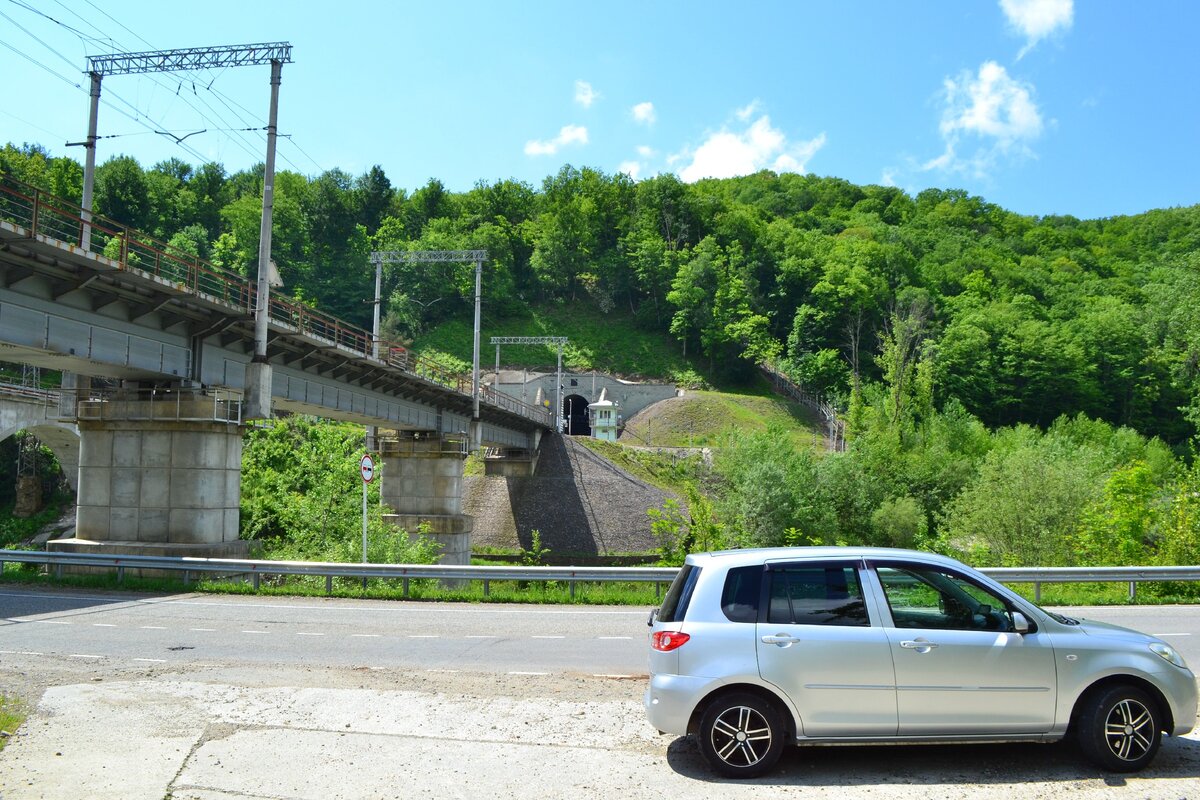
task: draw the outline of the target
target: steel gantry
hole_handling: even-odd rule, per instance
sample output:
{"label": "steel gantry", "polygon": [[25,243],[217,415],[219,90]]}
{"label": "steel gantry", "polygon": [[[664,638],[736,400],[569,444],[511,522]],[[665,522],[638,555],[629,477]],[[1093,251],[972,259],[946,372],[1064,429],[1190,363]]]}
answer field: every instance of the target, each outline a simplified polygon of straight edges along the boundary
{"label": "steel gantry", "polygon": [[[569,342],[567,337],[546,336],[536,337],[514,336],[491,337],[491,344],[496,345],[496,357],[495,368],[498,384],[500,364],[500,345],[505,344],[539,345],[548,344],[557,345],[557,368],[556,372],[557,398],[557,406],[555,416],[557,433],[561,433],[563,426],[563,409],[562,362],[563,348]],[[521,390],[524,394],[524,385]]]}
{"label": "steel gantry", "polygon": [[[481,317],[481,287],[482,265],[488,256],[487,250],[426,250],[422,251],[373,251],[370,255],[370,261],[376,265],[376,285],[379,286],[383,263],[475,263],[474,308],[473,370],[472,374],[473,424],[476,430],[472,434],[472,446],[477,449],[480,445],[479,435],[480,419],[480,339]],[[375,300],[375,336],[378,337],[379,298]]]}
{"label": "steel gantry", "polygon": [[267,132],[267,146],[263,180],[263,201],[260,233],[256,313],[256,342],[254,358],[248,368],[246,392],[246,415],[249,419],[270,417],[270,399],[271,371],[266,356],[269,309],[271,232],[272,226],[274,169],[277,132],[278,97],[282,64],[292,62],[291,44],[283,42],[242,45],[229,45],[89,56],[87,72],[91,80],[87,141],[83,142],[86,152],[82,203],[84,222],[80,245],[87,252],[91,247],[91,219],[94,185],[99,101],[103,75],[113,75],[196,70],[271,63],[271,94]]}

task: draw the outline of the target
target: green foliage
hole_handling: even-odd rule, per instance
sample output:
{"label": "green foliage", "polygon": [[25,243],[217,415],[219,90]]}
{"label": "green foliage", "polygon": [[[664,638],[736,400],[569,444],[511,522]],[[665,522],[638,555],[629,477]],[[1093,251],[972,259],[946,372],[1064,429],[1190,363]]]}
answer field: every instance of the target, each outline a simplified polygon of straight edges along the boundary
{"label": "green foliage", "polygon": [[687,491],[687,507],[686,512],[677,499],[669,498],[661,509],[648,509],[647,513],[650,518],[652,535],[660,542],[657,548],[660,566],[680,566],[687,554],[693,552],[705,552],[725,549],[731,545],[725,525],[718,521],[712,502],[694,486],[688,486]]}
{"label": "green foliage", "polygon": [[546,566],[546,556],[551,552],[550,548],[543,546],[540,530],[536,529],[532,529],[530,533],[531,537],[531,543],[529,548],[521,547],[520,562],[522,566]]}
{"label": "green foliage", "polygon": [[24,721],[26,714],[24,706],[14,698],[0,694],[0,729],[5,735],[0,737],[0,750],[4,749],[10,737],[16,733],[17,729]]}
{"label": "green foliage", "polygon": [[[254,429],[246,435],[243,451],[241,503],[241,536],[259,543],[266,559],[358,562],[362,557],[362,483],[357,466],[362,453],[362,427],[295,416],[278,421],[272,426]],[[413,538],[381,519],[386,510],[379,504],[379,481],[368,484],[368,561],[383,563],[431,563],[437,553],[415,530]]]}

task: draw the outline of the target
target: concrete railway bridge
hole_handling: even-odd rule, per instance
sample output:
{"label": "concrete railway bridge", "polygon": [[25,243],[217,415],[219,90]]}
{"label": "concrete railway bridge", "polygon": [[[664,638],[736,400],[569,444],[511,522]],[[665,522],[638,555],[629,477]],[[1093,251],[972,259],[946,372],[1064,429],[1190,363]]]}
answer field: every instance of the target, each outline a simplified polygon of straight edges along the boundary
{"label": "concrete railway bridge", "polygon": [[[242,557],[248,544],[238,538],[243,407],[255,339],[256,285],[245,277],[173,250],[164,243],[8,177],[0,176],[0,360],[62,371],[63,387],[52,395],[22,396],[14,389],[0,392],[0,438],[29,429],[55,451],[78,492],[77,537],[52,543],[57,550]],[[284,297],[269,297],[267,360],[272,408],[351,422],[395,432],[375,443],[384,461],[382,498],[396,513],[391,520],[411,531],[423,520],[455,551],[464,551],[472,520],[461,512],[463,460],[473,446],[511,459],[504,469],[531,469],[542,434],[555,428],[550,411],[481,386],[477,404],[470,381],[333,317]]]}

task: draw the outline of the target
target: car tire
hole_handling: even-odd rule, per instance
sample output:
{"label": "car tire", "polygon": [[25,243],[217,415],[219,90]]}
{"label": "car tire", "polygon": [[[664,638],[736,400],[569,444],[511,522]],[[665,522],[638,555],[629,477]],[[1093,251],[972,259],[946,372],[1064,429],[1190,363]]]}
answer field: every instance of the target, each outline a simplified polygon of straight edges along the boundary
{"label": "car tire", "polygon": [[1133,772],[1142,769],[1154,758],[1161,741],[1161,723],[1159,707],[1156,701],[1143,690],[1127,685],[1119,685],[1099,690],[1084,699],[1076,723],[1079,746],[1087,758],[1103,769],[1114,772]]}
{"label": "car tire", "polygon": [[779,713],[774,706],[759,696],[747,693],[736,693],[722,696],[709,703],[701,717],[698,732],[698,741],[701,752],[713,770],[722,776],[736,778],[748,778],[760,776],[773,768],[780,758],[784,744],[785,728]]}

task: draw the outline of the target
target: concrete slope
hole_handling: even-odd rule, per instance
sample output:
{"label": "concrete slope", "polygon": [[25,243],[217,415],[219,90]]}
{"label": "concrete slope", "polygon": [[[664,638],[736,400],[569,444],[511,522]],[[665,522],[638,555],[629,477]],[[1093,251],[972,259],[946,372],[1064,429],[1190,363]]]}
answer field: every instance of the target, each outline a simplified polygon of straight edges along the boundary
{"label": "concrete slope", "polygon": [[648,509],[661,507],[672,494],[642,481],[568,436],[548,435],[542,438],[536,475],[527,478],[467,477],[464,486],[464,512],[475,516],[473,545],[507,548],[531,547],[531,530],[540,530],[542,543],[554,556],[590,556],[649,551],[657,545],[650,532]]}

